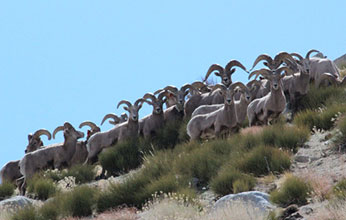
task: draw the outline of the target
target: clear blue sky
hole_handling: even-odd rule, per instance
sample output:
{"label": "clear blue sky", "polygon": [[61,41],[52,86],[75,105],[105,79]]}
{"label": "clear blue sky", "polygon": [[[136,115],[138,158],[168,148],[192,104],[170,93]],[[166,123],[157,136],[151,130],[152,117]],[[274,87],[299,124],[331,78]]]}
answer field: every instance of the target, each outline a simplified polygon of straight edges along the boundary
{"label": "clear blue sky", "polygon": [[[215,62],[224,65],[231,59],[239,59],[248,69],[260,52],[274,55],[280,51],[305,53],[312,48],[319,49],[330,58],[334,59],[346,53],[345,18],[346,1],[276,1],[146,1],[132,0],[134,1],[25,1],[2,1],[0,5],[0,119],[1,125],[0,140],[0,166],[11,160],[21,159],[27,144],[27,135],[41,128],[45,128],[51,131],[68,120],[77,127],[83,120],[90,120],[99,124],[104,115],[111,112],[122,113],[122,109],[116,110],[116,104],[122,99],[133,101],[147,92],[152,92],[167,85],[180,86],[185,83],[192,82],[204,76],[209,66]],[[233,81],[246,81],[247,75],[240,70],[233,75]],[[57,140],[48,141],[44,136],[43,140],[46,145],[62,141],[62,132]],[[143,116],[152,110],[146,106],[139,114]],[[108,125],[101,130],[110,129]]]}

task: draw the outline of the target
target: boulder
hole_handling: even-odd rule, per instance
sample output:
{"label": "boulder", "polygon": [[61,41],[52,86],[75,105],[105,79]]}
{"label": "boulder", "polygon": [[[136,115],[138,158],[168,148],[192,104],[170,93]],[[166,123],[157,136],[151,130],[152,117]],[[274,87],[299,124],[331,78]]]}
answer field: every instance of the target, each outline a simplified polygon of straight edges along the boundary
{"label": "boulder", "polygon": [[227,195],[221,198],[215,203],[214,208],[215,209],[221,208],[227,206],[231,206],[233,201],[234,202],[240,203],[239,202],[246,204],[244,205],[251,203],[251,205],[260,210],[264,212],[267,212],[276,208],[273,204],[270,203],[269,199],[269,195],[266,193],[261,192],[257,191],[252,191],[248,192],[244,192],[236,194],[233,194]]}
{"label": "boulder", "polygon": [[17,196],[1,201],[0,202],[0,210],[10,209],[14,210],[12,209],[22,208],[27,205],[33,205],[35,201],[35,200],[28,198],[24,196]]}

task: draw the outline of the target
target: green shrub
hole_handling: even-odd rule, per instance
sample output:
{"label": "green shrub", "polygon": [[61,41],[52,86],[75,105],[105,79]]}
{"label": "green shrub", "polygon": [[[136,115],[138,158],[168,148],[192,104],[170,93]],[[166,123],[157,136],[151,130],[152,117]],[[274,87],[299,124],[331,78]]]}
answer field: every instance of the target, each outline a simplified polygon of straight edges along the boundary
{"label": "green shrub", "polygon": [[40,175],[36,175],[28,181],[28,191],[29,193],[33,193],[35,196],[37,198],[41,200],[45,200],[55,195],[55,194],[57,190],[56,186],[52,180],[51,179],[47,179],[43,177]]}
{"label": "green shrub", "polygon": [[216,193],[222,196],[228,194],[241,192],[250,190],[254,187],[255,183],[255,179],[251,176],[244,174],[230,166],[231,165],[226,165],[220,171],[216,177],[211,180],[211,189]]}
{"label": "green shrub", "polygon": [[261,146],[253,149],[242,157],[234,162],[234,166],[244,172],[252,174],[256,176],[267,175],[271,173],[281,173],[289,168],[291,163],[289,155],[285,152],[276,148],[265,146]]}
{"label": "green shrub", "polygon": [[181,130],[180,132],[180,127],[185,124],[184,123],[180,121],[174,121],[167,123],[164,127],[157,132],[156,136],[151,139],[152,144],[154,145],[156,149],[171,149],[175,147],[178,143],[180,143],[179,137],[181,134],[181,139],[185,137],[183,132]]}
{"label": "green shrub", "polygon": [[0,186],[0,200],[4,199],[13,195],[15,188],[15,187],[12,183],[6,182],[4,181]]}
{"label": "green shrub", "polygon": [[333,188],[333,193],[337,198],[342,200],[346,200],[346,179],[343,179],[337,183]]}
{"label": "green shrub", "polygon": [[142,157],[138,146],[140,142],[136,139],[130,140],[119,143],[111,147],[104,150],[99,156],[99,160],[102,167],[107,171],[108,175],[117,175],[121,173],[127,172],[138,167],[142,161]]}
{"label": "green shrub", "polygon": [[61,211],[60,204],[56,204],[59,202],[57,201],[59,197],[55,197],[52,201],[49,201],[39,208],[37,212],[40,220],[58,220],[59,215]]}
{"label": "green shrub", "polygon": [[167,176],[163,176],[156,180],[151,181],[150,183],[145,186],[142,192],[143,196],[144,197],[149,198],[155,193],[169,193],[178,191],[179,185],[178,181],[174,175],[165,175]]}
{"label": "green shrub", "polygon": [[315,86],[311,84],[309,90],[308,94],[300,99],[297,104],[298,110],[312,109],[317,109],[324,106],[328,106],[345,98],[345,93],[344,88],[331,86],[323,88],[315,88]]}
{"label": "green shrub", "polygon": [[174,160],[174,154],[170,151],[167,150],[163,151],[158,151],[152,152],[155,154],[147,155],[144,157],[143,168],[141,172],[142,174],[151,179],[156,179],[167,174],[171,172],[172,168],[172,164]]}
{"label": "green shrub", "polygon": [[198,148],[189,153],[185,153],[180,155],[180,157],[175,160],[173,165],[176,172],[184,176],[189,179],[197,178],[202,185],[206,185],[213,176],[216,175],[218,170],[223,163],[222,158],[214,152],[210,150],[209,146],[205,146]]}
{"label": "green shrub", "polygon": [[94,204],[94,201],[96,197],[96,190],[87,186],[81,186],[74,189],[71,192],[67,193],[63,203],[63,209],[70,215],[74,217],[79,217],[88,216],[92,214],[92,208]]}
{"label": "green shrub", "polygon": [[115,184],[111,185],[106,191],[101,193],[97,200],[97,210],[100,212],[111,209],[115,208],[124,204],[128,206],[132,206],[141,207],[148,198],[141,193],[143,189],[150,181],[150,179],[144,175],[139,173],[127,179],[123,183]]}
{"label": "green shrub", "polygon": [[296,151],[299,146],[306,142],[309,136],[309,130],[308,130],[303,127],[299,128],[299,127],[290,126],[278,124],[277,125],[269,126],[263,129],[263,132],[259,134],[258,135],[259,138],[264,145],[275,146],[275,147],[288,149],[294,151]]}
{"label": "green shrub", "polygon": [[11,217],[11,220],[37,220],[38,218],[37,213],[34,207],[32,206],[27,206],[24,208],[20,209],[14,213]]}
{"label": "green shrub", "polygon": [[63,174],[64,178],[66,176],[71,176],[75,177],[75,180],[77,184],[81,184],[85,183],[90,182],[95,179],[96,175],[95,168],[93,165],[76,165],[72,167],[65,172]]}
{"label": "green shrub", "polygon": [[339,113],[343,113],[346,112],[346,105],[340,104],[335,104],[331,106],[330,106],[322,111],[323,112],[319,112],[311,110],[307,110],[299,113],[295,116],[294,123],[299,126],[301,127],[305,126],[309,128],[311,130],[314,126],[318,129],[328,130],[334,126],[334,122],[332,119],[336,117]]}
{"label": "green shrub", "polygon": [[309,194],[311,190],[311,187],[305,182],[301,179],[297,177],[293,176],[289,176],[285,181],[280,189],[276,190],[273,191],[270,195],[270,197],[271,201],[281,206],[286,207],[292,204],[296,204],[299,206],[304,205],[307,203],[307,199]]}
{"label": "green shrub", "polygon": [[47,178],[51,179],[56,182],[60,181],[60,180],[64,179],[65,176],[62,174],[64,173],[59,170],[52,170],[50,169],[45,171],[43,176]]}
{"label": "green shrub", "polygon": [[346,117],[344,117],[339,121],[338,126],[339,131],[340,129],[341,135],[339,139],[341,140],[338,140],[342,143],[345,143],[346,141]]}

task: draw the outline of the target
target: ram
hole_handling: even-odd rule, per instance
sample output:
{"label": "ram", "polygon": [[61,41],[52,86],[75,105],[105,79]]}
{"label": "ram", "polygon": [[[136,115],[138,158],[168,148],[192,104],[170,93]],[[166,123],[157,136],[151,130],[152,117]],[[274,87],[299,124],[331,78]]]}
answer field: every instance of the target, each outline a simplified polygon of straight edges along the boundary
{"label": "ram", "polygon": [[172,106],[164,110],[164,117],[165,123],[179,120],[178,121],[183,119],[184,117],[184,111],[185,97],[190,93],[188,92],[194,90],[195,93],[199,92],[196,88],[189,84],[185,84],[179,89],[174,86],[167,86],[163,89],[158,90],[157,92],[159,92],[163,91],[168,92],[164,95],[169,95],[174,96],[177,101],[174,106]]}
{"label": "ram", "polygon": [[[198,93],[193,95],[186,101],[184,109],[185,109],[185,115],[187,118],[191,117],[194,110],[200,106],[203,105],[222,104],[223,102],[223,97],[221,94],[220,90],[215,90],[210,93]],[[227,64],[224,69],[221,65],[217,64],[212,64],[209,68],[205,77],[204,82],[206,81],[211,74],[215,71],[215,75],[219,77],[221,77],[222,83],[223,85],[228,86],[233,83],[231,78],[232,74],[237,70],[233,67],[239,67],[245,71],[247,72],[246,68],[238,61],[236,60],[232,60],[227,63]]]}
{"label": "ram", "polygon": [[[251,94],[249,89],[248,87],[245,89],[236,88],[235,91],[234,95],[235,97],[238,93],[239,95],[239,100],[234,100],[234,104],[235,106],[237,119],[238,125],[242,124],[246,117],[246,113],[247,107],[251,100]],[[203,105],[199,107],[193,112],[192,117],[197,116],[195,115],[207,114],[217,110],[223,107],[225,105],[223,104],[218,104],[214,105]]]}
{"label": "ram", "polygon": [[60,169],[66,166],[69,166],[76,149],[76,144],[78,139],[84,137],[84,133],[77,131],[69,122],[65,122],[63,126],[60,126],[55,129],[53,133],[53,139],[57,132],[63,129],[64,133],[64,143],[51,145],[27,154],[19,161],[20,171],[23,176],[16,181],[19,183],[21,194],[23,195],[25,194],[26,184],[27,180],[33,176],[37,172],[41,170],[46,169],[51,167]]}
{"label": "ram", "polygon": [[143,103],[144,99],[137,99],[133,105],[127,100],[123,100],[119,102],[117,107],[118,109],[120,105],[125,104],[124,108],[129,114],[128,120],[122,123],[107,131],[103,132],[99,132],[91,136],[87,143],[88,156],[85,162],[86,163],[88,162],[93,163],[97,160],[97,156],[104,148],[109,147],[130,137],[134,137],[138,136],[138,113]]}
{"label": "ram", "polygon": [[144,136],[145,138],[150,137],[156,134],[157,131],[164,126],[163,104],[166,100],[165,95],[165,91],[161,91],[163,92],[159,93],[157,99],[154,94],[150,93],[146,93],[143,97],[144,102],[150,104],[148,105],[152,105],[153,109],[152,114],[146,116],[140,120],[139,121],[139,134]]}
{"label": "ram", "polygon": [[211,133],[216,136],[220,135],[223,129],[231,130],[237,127],[236,108],[235,110],[234,98],[235,88],[238,87],[245,90],[246,86],[239,82],[237,82],[232,84],[228,87],[222,84],[218,84],[213,87],[213,89],[221,89],[221,92],[224,98],[224,106],[217,110],[207,114],[197,115],[190,120],[187,125],[187,133],[190,137],[191,140],[195,140],[199,139],[202,135],[207,133]]}
{"label": "ram", "polygon": [[[3,168],[0,171],[0,176],[2,181],[7,181],[12,183],[16,183],[14,182],[23,175],[20,172],[19,165],[19,161],[21,160],[14,160],[16,161],[11,161],[5,164]],[[45,129],[40,129],[33,134],[29,134],[28,136],[28,140],[29,142],[26,148],[25,153],[29,153],[35,151],[44,145],[40,137],[42,135],[46,135],[49,141],[51,139],[51,135],[49,131]]]}
{"label": "ram", "polygon": [[269,80],[271,87],[271,91],[265,96],[261,98],[253,100],[247,107],[247,114],[249,121],[250,126],[256,125],[258,123],[267,125],[270,120],[278,117],[285,108],[286,104],[286,99],[283,91],[282,84],[282,78],[286,75],[281,73],[286,70],[286,74],[290,72],[290,69],[287,67],[281,67],[276,70],[272,70],[264,69],[254,71],[249,75],[249,79],[254,75],[258,76],[260,74],[265,78]]}
{"label": "ram", "polygon": [[317,50],[313,49],[309,50],[304,58],[300,55],[297,53],[292,53],[292,56],[295,56],[299,58],[300,62],[304,63],[304,65],[308,65],[309,67],[310,73],[309,71],[311,81],[315,81],[315,86],[318,87],[322,83],[322,79],[320,79],[322,76],[326,78],[329,80],[331,79],[322,75],[328,72],[329,76],[330,76],[334,77],[336,81],[342,82],[342,79],[340,79],[340,74],[338,69],[335,63],[331,60],[324,57],[323,58],[319,57],[312,57],[310,58],[311,53],[315,52],[317,53],[321,53]]}
{"label": "ram", "polygon": [[283,86],[283,90],[285,94],[288,99],[288,109],[295,111],[297,107],[296,105],[298,100],[300,99],[308,93],[310,79],[309,70],[310,66],[301,59],[296,62],[286,61],[287,65],[291,70],[293,74],[286,76],[282,79]]}

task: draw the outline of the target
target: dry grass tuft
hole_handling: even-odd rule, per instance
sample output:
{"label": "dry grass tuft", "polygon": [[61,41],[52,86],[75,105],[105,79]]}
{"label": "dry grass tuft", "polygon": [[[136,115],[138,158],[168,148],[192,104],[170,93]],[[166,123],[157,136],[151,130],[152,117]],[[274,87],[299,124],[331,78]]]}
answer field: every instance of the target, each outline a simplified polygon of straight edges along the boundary
{"label": "dry grass tuft", "polygon": [[[139,219],[138,215],[137,214],[138,210],[134,208],[120,208],[122,209],[111,210],[113,211],[108,211],[98,215],[91,219],[98,220],[135,220]],[[90,220],[90,217],[86,217],[88,218],[68,218],[65,220]]]}
{"label": "dry grass tuft", "polygon": [[240,134],[245,136],[251,134],[251,135],[255,135],[261,133],[265,127],[266,126],[253,126],[251,127],[247,127],[240,130]]}
{"label": "dry grass tuft", "polygon": [[322,211],[318,212],[317,216],[313,216],[316,218],[314,219],[323,220],[345,220],[346,218],[346,200],[343,200],[336,203],[328,205],[330,206],[324,207]]}

